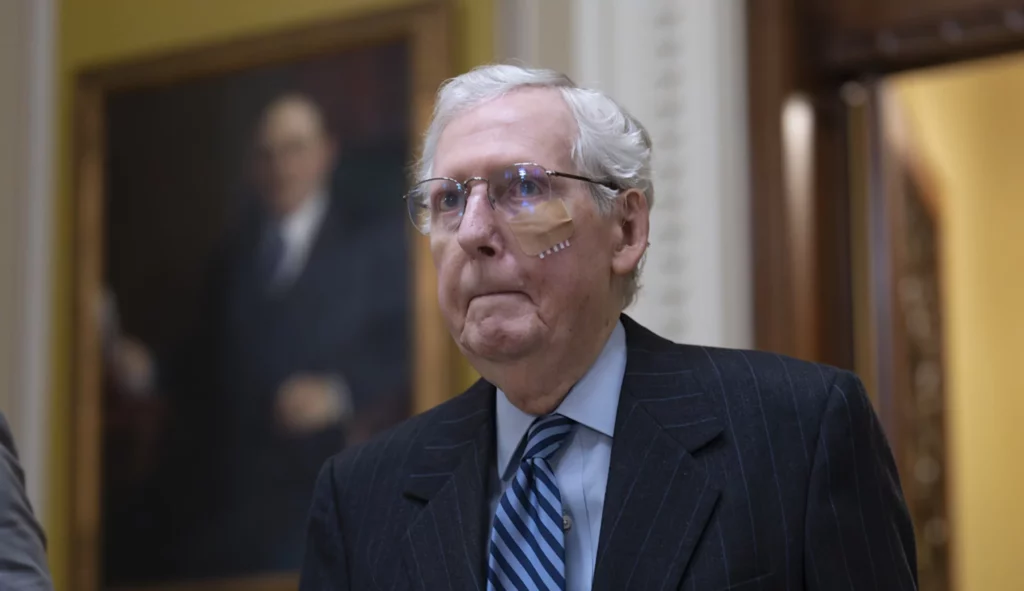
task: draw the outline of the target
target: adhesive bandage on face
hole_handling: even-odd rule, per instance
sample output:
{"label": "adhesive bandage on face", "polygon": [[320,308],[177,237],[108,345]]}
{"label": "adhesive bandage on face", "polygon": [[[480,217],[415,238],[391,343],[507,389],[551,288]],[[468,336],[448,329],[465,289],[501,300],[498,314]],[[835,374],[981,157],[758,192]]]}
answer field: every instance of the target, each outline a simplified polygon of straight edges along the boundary
{"label": "adhesive bandage on face", "polygon": [[558,198],[551,198],[520,209],[507,220],[512,233],[515,237],[524,253],[530,256],[536,256],[542,259],[570,246],[570,240],[574,232],[574,225],[571,216],[562,199]]}

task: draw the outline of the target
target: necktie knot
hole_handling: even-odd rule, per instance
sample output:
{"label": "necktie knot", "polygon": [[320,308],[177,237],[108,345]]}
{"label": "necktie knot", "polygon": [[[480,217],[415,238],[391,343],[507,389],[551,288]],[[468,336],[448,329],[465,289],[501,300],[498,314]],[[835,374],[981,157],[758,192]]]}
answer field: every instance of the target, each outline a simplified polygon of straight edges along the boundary
{"label": "necktie knot", "polygon": [[573,421],[561,415],[551,414],[536,419],[529,429],[525,451],[523,455],[523,461],[535,459],[548,459],[556,453],[572,429]]}

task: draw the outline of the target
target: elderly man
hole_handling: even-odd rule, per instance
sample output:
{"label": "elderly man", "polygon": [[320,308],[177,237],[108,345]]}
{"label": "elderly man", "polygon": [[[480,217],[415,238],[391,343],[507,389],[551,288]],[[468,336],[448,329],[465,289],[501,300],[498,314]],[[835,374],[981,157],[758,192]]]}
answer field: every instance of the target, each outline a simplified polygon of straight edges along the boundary
{"label": "elderly man", "polygon": [[414,224],[428,235],[438,275],[440,305],[456,343],[483,378],[460,396],[327,463],[320,476],[311,513],[301,588],[307,591],[351,589],[779,589],[914,589],[916,578],[913,536],[890,450],[858,378],[847,372],[769,354],[679,345],[663,339],[621,314],[636,294],[639,269],[647,246],[653,191],[650,174],[651,143],[643,126],[604,94],[578,87],[556,72],[493,65],[462,75],[442,87],[422,156],[421,181],[407,197]]}
{"label": "elderly man", "polygon": [[13,437],[4,417],[0,413],[0,589],[7,591],[44,591],[53,589],[47,562],[44,533],[35,518],[24,487],[24,474],[18,459]]}

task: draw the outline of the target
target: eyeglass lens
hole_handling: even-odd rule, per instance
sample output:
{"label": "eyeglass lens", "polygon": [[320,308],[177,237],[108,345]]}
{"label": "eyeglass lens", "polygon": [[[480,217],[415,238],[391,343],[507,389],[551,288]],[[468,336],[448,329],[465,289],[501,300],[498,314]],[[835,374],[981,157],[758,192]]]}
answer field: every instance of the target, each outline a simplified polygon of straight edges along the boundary
{"label": "eyeglass lens", "polygon": [[[407,198],[410,216],[415,226],[423,232],[440,229],[451,230],[458,226],[464,212],[473,183],[483,181],[478,178],[470,179],[465,184],[450,179],[438,178],[424,181],[414,186]],[[519,164],[500,170],[486,179],[489,199],[494,208],[509,218],[513,218],[523,212],[532,212],[537,205],[548,200],[551,195],[551,185],[546,170],[541,166],[529,164]]]}

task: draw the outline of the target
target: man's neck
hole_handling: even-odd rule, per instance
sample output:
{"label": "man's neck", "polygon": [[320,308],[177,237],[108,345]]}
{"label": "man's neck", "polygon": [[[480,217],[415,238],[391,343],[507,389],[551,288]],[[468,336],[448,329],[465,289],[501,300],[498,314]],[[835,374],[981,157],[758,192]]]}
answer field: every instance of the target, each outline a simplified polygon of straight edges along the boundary
{"label": "man's neck", "polygon": [[549,414],[559,406],[571,389],[586,373],[598,358],[619,320],[617,314],[601,324],[591,338],[575,339],[558,355],[547,349],[511,363],[490,363],[485,361],[477,365],[482,376],[503,391],[511,403],[524,412],[537,416]]}

